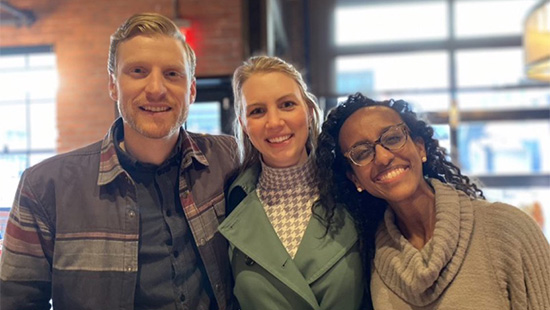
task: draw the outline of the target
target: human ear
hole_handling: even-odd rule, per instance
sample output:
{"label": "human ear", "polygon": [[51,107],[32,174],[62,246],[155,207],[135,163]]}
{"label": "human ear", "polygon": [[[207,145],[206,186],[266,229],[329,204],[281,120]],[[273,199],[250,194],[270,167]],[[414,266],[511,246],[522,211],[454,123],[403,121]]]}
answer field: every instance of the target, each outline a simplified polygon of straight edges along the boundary
{"label": "human ear", "polygon": [[425,158],[427,157],[427,153],[425,147],[425,143],[422,137],[415,137],[413,141],[418,152],[421,158]]}
{"label": "human ear", "polygon": [[108,84],[109,88],[109,92],[110,98],[116,102],[118,101],[118,92],[116,84],[116,79],[113,74],[110,74],[109,77],[109,82]]}
{"label": "human ear", "polygon": [[190,87],[190,104],[194,103],[196,98],[196,80],[193,76]]}
{"label": "human ear", "polygon": [[241,116],[239,116],[238,119],[240,126],[245,134],[248,136],[248,134],[246,129],[245,120],[244,122]]}
{"label": "human ear", "polygon": [[361,184],[352,171],[347,171],[346,174],[347,178],[352,182],[353,182],[358,192],[362,192],[363,190],[363,188]]}

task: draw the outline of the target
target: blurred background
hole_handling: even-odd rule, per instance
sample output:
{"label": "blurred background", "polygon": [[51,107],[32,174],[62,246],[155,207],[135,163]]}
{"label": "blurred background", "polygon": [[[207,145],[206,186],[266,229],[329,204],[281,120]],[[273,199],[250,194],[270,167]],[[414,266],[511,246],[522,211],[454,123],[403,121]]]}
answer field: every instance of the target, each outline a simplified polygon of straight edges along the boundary
{"label": "blurred background", "polygon": [[251,55],[264,54],[280,56],[300,69],[325,113],[348,95],[358,91],[378,100],[403,99],[413,104],[415,110],[434,125],[438,137],[449,152],[449,157],[464,173],[481,181],[488,200],[509,202],[532,215],[550,239],[550,1],[528,0],[244,0],[0,0],[0,236],[3,232],[19,179],[24,169],[52,155],[74,149],[101,139],[117,116],[115,105],[108,96],[107,56],[110,36],[125,19],[135,13],[149,11],[160,13],[174,19],[197,53],[198,96],[185,126],[191,131],[232,134],[233,102],[230,83],[233,70]]}

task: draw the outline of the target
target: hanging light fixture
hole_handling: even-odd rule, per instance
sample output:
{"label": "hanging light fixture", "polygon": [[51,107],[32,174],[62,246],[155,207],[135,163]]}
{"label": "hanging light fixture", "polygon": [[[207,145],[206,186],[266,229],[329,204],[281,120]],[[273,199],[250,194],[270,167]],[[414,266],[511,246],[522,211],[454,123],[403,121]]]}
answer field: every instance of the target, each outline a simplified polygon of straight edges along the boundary
{"label": "hanging light fixture", "polygon": [[537,4],[529,13],[525,21],[524,28],[524,36],[523,40],[526,71],[527,77],[531,79],[550,82],[550,0],[544,0]]}

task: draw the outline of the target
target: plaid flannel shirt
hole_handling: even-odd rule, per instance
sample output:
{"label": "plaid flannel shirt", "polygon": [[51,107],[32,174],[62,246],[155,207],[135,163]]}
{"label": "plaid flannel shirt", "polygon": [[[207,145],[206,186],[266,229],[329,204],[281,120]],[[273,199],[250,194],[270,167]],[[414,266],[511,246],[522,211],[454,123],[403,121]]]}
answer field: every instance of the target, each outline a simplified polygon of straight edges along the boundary
{"label": "plaid flannel shirt", "polygon": [[[18,309],[49,309],[50,298],[56,310],[63,309],[134,309],[134,296],[138,262],[139,222],[135,189],[132,179],[120,164],[115,151],[113,134],[116,126],[122,126],[122,120],[118,119],[103,140],[78,150],[55,156],[27,169],[21,178],[6,230],[3,252],[0,265],[0,308],[4,310]],[[225,217],[224,184],[237,168],[236,145],[233,137],[194,134],[181,130],[183,136],[182,159],[179,181],[179,196],[219,309],[229,309],[232,297],[230,269],[227,254],[227,243],[216,229]]]}

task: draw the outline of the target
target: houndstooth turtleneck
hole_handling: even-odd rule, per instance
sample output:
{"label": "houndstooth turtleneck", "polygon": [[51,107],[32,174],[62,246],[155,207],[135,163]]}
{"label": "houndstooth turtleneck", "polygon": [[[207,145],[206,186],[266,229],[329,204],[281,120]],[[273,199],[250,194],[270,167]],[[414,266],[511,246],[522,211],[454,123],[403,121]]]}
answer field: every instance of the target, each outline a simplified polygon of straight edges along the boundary
{"label": "houndstooth turtleneck", "polygon": [[313,165],[313,160],[311,155],[304,164],[286,168],[273,168],[266,165],[262,161],[262,169],[257,186],[257,194],[272,225],[279,238],[291,257],[294,258],[312,214],[311,208],[314,202],[319,196]]}

